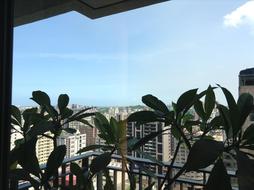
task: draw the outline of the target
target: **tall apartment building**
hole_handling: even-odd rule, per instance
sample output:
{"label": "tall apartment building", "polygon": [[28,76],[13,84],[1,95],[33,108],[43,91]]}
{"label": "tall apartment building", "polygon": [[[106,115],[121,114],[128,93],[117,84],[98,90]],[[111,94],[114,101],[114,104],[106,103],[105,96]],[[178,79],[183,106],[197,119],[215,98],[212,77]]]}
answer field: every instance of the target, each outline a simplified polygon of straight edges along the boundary
{"label": "tall apartment building", "polygon": [[[97,134],[98,133],[96,127],[92,128],[82,123],[77,121],[75,121],[68,123],[69,124],[65,127],[73,128],[79,130],[80,134],[86,134],[86,144],[87,146],[93,144],[95,144],[96,140]],[[85,109],[85,107],[79,106],[75,104],[72,104],[70,108],[76,113],[82,110],[83,109]],[[93,124],[93,119],[91,118],[86,118],[86,121],[87,119],[89,123]],[[91,112],[95,112],[97,110],[93,109],[92,108]]]}
{"label": "tall apartment building", "polygon": [[[156,158],[160,161],[169,161],[170,155],[170,142],[169,144],[170,139],[168,134],[164,134],[164,135],[157,136],[157,137],[152,140],[151,140],[141,148],[141,151],[146,153]],[[163,129],[164,125],[160,122],[156,122],[145,124],[138,126],[137,126],[135,122],[129,122],[127,128],[127,136],[130,137],[134,137],[138,139],[142,138],[146,136],[152,132],[155,132]],[[136,152],[129,152],[128,154],[131,156],[143,158],[144,156]],[[159,173],[163,173],[162,172],[161,168],[153,167],[149,169],[151,169]]]}
{"label": "tall apartment building", "polygon": [[[247,68],[249,69],[242,70],[240,71],[239,76],[239,95],[243,93],[250,93],[253,97],[254,95],[254,68]],[[254,109],[253,111],[249,116],[249,117],[246,121],[244,125],[244,129],[246,129],[250,124],[254,122]]]}
{"label": "tall apartment building", "polygon": [[60,145],[66,145],[66,149],[67,149],[65,158],[69,158],[78,154],[75,154],[81,149],[85,147],[86,145],[86,134],[80,134],[80,133],[78,130],[75,134],[63,133],[57,140],[57,144]]}
{"label": "tall apartment building", "polygon": [[13,149],[15,146],[15,141],[24,137],[19,133],[13,130],[11,130],[11,136],[10,141],[11,139],[10,144],[10,149]]}
{"label": "tall apartment building", "polygon": [[[52,151],[53,151],[54,147],[52,139],[50,139],[46,137],[40,137],[37,141],[36,148],[36,152],[39,163],[39,164],[43,164],[46,163],[48,158]],[[50,134],[51,133],[47,134],[50,135]]]}

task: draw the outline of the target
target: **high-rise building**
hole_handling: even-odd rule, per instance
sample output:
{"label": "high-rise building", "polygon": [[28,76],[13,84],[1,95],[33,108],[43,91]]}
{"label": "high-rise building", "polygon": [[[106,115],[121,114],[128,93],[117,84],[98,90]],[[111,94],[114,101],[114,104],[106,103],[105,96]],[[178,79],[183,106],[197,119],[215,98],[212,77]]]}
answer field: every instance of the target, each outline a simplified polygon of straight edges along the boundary
{"label": "high-rise building", "polygon": [[[86,144],[87,146],[93,144],[95,144],[97,135],[97,129],[95,127],[93,128],[82,123],[78,121],[74,121],[69,123],[65,127],[73,128],[79,131],[81,135],[82,134],[86,134]],[[75,104],[71,105],[71,107],[72,111],[73,109],[74,114],[84,109],[85,109],[85,107],[79,106]],[[84,118],[91,124],[93,124],[93,120],[90,116],[89,118]],[[95,109],[91,109],[90,112],[93,112],[97,111]],[[86,114],[88,112],[87,110]]]}
{"label": "high-rise building", "polygon": [[[54,149],[53,140],[49,138],[43,136],[39,138],[38,139],[36,145],[36,152],[39,164],[43,164],[47,162],[49,156],[53,150]],[[47,134],[50,135],[50,133]]]}
{"label": "high-rise building", "polygon": [[[248,93],[254,96],[254,68],[247,68],[249,69],[242,70],[240,71],[239,76],[239,95],[243,93]],[[250,114],[243,127],[245,129],[252,123],[254,122],[254,109],[251,114]]]}
{"label": "high-rise building", "polygon": [[58,136],[57,143],[59,145],[66,145],[66,158],[71,158],[69,157],[75,156],[78,151],[86,146],[86,134],[80,134],[80,133],[78,130],[75,134],[63,133],[59,138]]}
{"label": "high-rise building", "polygon": [[19,134],[21,133],[14,131],[16,130],[11,130],[11,136],[10,141],[11,139],[10,145],[10,149],[13,149],[15,146],[15,141],[19,139],[23,138],[22,134]]}
{"label": "high-rise building", "polygon": [[[164,135],[160,135],[155,138],[151,140],[142,147],[140,151],[150,155],[160,161],[169,161],[170,156],[169,143],[170,140],[168,134],[162,134]],[[127,132],[127,136],[130,137],[134,137],[138,139],[142,138],[150,134],[150,133],[158,131],[163,129],[164,125],[160,122],[155,122],[141,125],[137,126],[138,125],[134,122],[130,122],[129,124],[128,122]],[[140,154],[137,152],[129,152],[128,154],[135,157],[141,157],[139,158],[145,157],[144,155]],[[149,169],[155,170],[158,173],[162,173],[162,172],[161,168],[157,167],[153,167]]]}

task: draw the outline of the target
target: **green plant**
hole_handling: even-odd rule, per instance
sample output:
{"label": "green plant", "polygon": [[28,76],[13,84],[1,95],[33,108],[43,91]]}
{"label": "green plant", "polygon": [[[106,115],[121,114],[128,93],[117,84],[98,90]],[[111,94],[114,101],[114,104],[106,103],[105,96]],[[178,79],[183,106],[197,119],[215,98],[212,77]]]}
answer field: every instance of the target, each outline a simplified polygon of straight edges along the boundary
{"label": "green plant", "polygon": [[[217,189],[222,190],[232,190],[230,178],[224,165],[224,154],[230,155],[237,161],[237,177],[240,190],[249,190],[253,188],[254,182],[254,155],[252,151],[254,150],[254,126],[252,123],[245,131],[243,128],[246,119],[253,110],[253,97],[249,94],[241,94],[236,102],[231,93],[225,88],[220,86],[216,87],[209,86],[205,91],[198,93],[198,89],[192,89],[182,94],[179,98],[176,103],[172,102],[172,108],[170,108],[164,103],[156,97],[152,95],[143,96],[142,101],[151,109],[137,112],[130,115],[127,120],[119,121],[113,118],[108,121],[105,116],[99,113],[85,113],[86,109],[74,115],[71,110],[67,108],[68,100],[67,95],[60,95],[58,102],[58,111],[51,105],[48,97],[45,93],[38,91],[33,93],[33,100],[37,102],[40,106],[39,110],[34,108],[27,110],[22,113],[15,107],[13,107],[12,114],[12,123],[20,127],[14,129],[23,134],[24,138],[16,142],[16,146],[11,152],[11,159],[12,177],[31,182],[32,186],[36,189],[43,187],[47,189],[53,188],[49,182],[52,178],[57,178],[56,170],[61,164],[65,154],[65,146],[55,146],[55,148],[49,157],[46,170],[41,172],[35,153],[35,145],[37,140],[41,135],[50,138],[54,142],[63,129],[70,133],[73,129],[66,129],[62,127],[66,122],[70,122],[76,120],[91,125],[83,118],[95,115],[94,119],[94,123],[99,132],[99,137],[105,141],[105,145],[91,145],[81,149],[78,153],[100,149],[103,153],[92,160],[90,168],[84,172],[82,168],[76,163],[71,163],[70,167],[71,171],[77,178],[77,182],[76,186],[70,189],[85,190],[89,190],[93,189],[92,180],[96,174],[104,175],[106,180],[104,187],[105,190],[113,190],[114,186],[108,171],[107,167],[111,160],[113,154],[120,154],[122,157],[122,170],[123,175],[127,172],[130,183],[130,189],[134,190],[136,187],[136,178],[131,171],[131,167],[136,163],[126,156],[128,152],[135,151],[159,165],[163,167],[163,163],[141,151],[141,147],[153,139],[170,131],[178,143],[170,163],[172,167],[182,144],[190,151],[186,162],[180,170],[172,178],[170,175],[170,167],[166,173],[165,177],[159,187],[161,190],[165,185],[166,180],[167,182],[165,189],[172,185],[178,177],[186,172],[198,170],[210,166],[214,166],[204,189],[209,190]],[[143,138],[139,139],[126,137],[126,132],[127,122],[135,122],[137,126],[143,124],[153,122],[163,122],[165,127],[161,130],[149,134]],[[227,106],[218,103],[214,92],[217,88],[221,89],[225,96],[227,102]],[[225,134],[226,138],[222,141],[215,140],[212,135],[216,131],[220,131]],[[138,167],[152,177],[155,177],[153,173],[141,165]],[[191,113],[193,109],[199,117],[195,119]],[[218,109],[218,114],[214,117],[212,113],[214,109]],[[148,190],[153,188],[154,182],[145,189]],[[15,167],[18,163],[22,168]],[[26,154],[31,155],[27,160]],[[124,182],[121,188],[125,188]],[[21,121],[23,116],[24,122]]]}
{"label": "green plant", "polygon": [[[232,190],[229,176],[223,163],[223,154],[230,154],[237,162],[237,173],[239,188],[242,190],[252,189],[254,184],[253,172],[254,154],[252,151],[254,147],[254,125],[252,124],[244,131],[243,126],[248,116],[253,109],[253,97],[249,94],[241,94],[237,102],[234,99],[232,95],[226,88],[219,86],[226,98],[228,106],[225,106],[216,102],[214,91],[216,89],[209,85],[208,89],[198,94],[197,89],[193,89],[186,92],[180,96],[176,103],[172,103],[172,109],[170,109],[159,99],[151,95],[142,96],[142,102],[152,109],[151,111],[143,111],[137,112],[129,116],[128,121],[140,123],[154,122],[158,121],[163,122],[166,126],[170,126],[164,130],[170,130],[173,135],[178,141],[178,145],[171,163],[173,166],[180,144],[184,144],[189,150],[187,161],[182,168],[173,178],[170,178],[168,171],[164,180],[160,187],[161,190],[166,179],[170,182],[166,185],[169,186],[182,174],[190,171],[194,171],[214,165],[210,176],[204,190],[220,189],[227,190]],[[226,134],[226,138],[223,142],[214,140],[211,134],[215,130],[220,130]],[[193,107],[199,118],[196,120],[186,118],[189,111]],[[219,111],[219,115],[212,117],[211,114],[216,107]],[[194,128],[202,133],[193,134]],[[150,135],[146,140],[150,140],[155,137]],[[161,131],[158,135],[162,134],[165,131]]]}
{"label": "green plant", "polygon": [[[61,165],[66,153],[66,145],[57,146],[57,139],[63,130],[69,133],[75,133],[77,130],[70,128],[66,128],[65,125],[70,122],[75,121],[81,122],[90,127],[93,127],[85,118],[95,115],[93,114],[95,113],[87,112],[90,108],[82,110],[74,114],[72,110],[68,108],[69,98],[67,94],[61,94],[58,99],[57,109],[52,106],[49,96],[45,92],[39,91],[33,91],[31,99],[37,103],[39,107],[28,109],[22,112],[15,106],[12,106],[11,113],[12,129],[13,131],[21,134],[24,138],[16,140],[15,145],[16,145],[10,153],[10,158],[11,178],[14,178],[18,180],[25,180],[30,182],[35,189],[39,189],[43,186],[45,190],[53,188],[49,182],[54,178],[58,179],[57,173],[58,167]],[[46,168],[43,172],[40,168],[36,154],[36,146],[37,140],[42,137],[45,137],[51,139],[54,146],[54,150],[51,153],[46,164]],[[17,167],[18,164],[21,167]]]}

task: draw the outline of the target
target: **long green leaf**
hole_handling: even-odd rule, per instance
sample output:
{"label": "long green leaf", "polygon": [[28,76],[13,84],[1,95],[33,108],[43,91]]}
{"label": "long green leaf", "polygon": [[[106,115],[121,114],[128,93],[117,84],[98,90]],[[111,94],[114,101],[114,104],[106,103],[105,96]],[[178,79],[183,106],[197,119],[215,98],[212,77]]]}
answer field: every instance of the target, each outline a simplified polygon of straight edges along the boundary
{"label": "long green leaf", "polygon": [[157,137],[157,136],[162,134],[165,130],[159,130],[161,131],[152,132],[146,136],[140,139],[133,145],[131,150],[134,151],[132,150],[136,150],[143,146],[151,140]]}
{"label": "long green leaf", "polygon": [[[91,107],[83,109],[72,115],[69,119],[71,119],[77,117],[81,114],[82,114],[87,111],[92,109],[95,107]],[[94,112],[94,114],[95,114],[95,113]]]}
{"label": "long green leaf", "polygon": [[57,170],[61,165],[63,161],[66,154],[66,146],[64,145],[59,145],[61,146],[57,146],[51,153],[47,161],[45,172],[45,177],[47,181]]}
{"label": "long green leaf", "polygon": [[228,176],[227,171],[222,160],[220,159],[219,158],[212,170],[207,183],[204,189],[205,190],[232,190],[229,174]]}
{"label": "long green leaf", "polygon": [[11,107],[11,114],[13,118],[16,118],[14,119],[18,122],[18,126],[21,126],[22,120],[21,113],[18,107],[17,107],[13,105]]}
{"label": "long green leaf", "polygon": [[64,128],[62,129],[68,133],[73,134],[77,132],[77,130],[73,128]]}
{"label": "long green leaf", "polygon": [[115,186],[109,174],[109,171],[108,170],[104,170],[104,175],[106,178],[106,184],[104,186],[104,190],[115,190]]}
{"label": "long green leaf", "polygon": [[199,100],[197,100],[194,105],[195,112],[199,115],[202,120],[206,120],[206,114],[204,110],[202,102]]}
{"label": "long green leaf", "polygon": [[158,118],[158,114],[157,116],[154,112],[150,111],[139,111],[137,112],[136,112],[130,115],[127,120],[129,122],[137,122],[139,124],[143,124],[153,122],[160,121],[164,121],[160,118]]}
{"label": "long green leaf", "polygon": [[41,106],[48,105],[50,105],[50,99],[49,97],[45,92],[41,91],[33,91],[32,93],[32,97],[31,99],[33,100]]}
{"label": "long green leaf", "polygon": [[28,131],[27,136],[28,139],[31,139],[39,135],[41,135],[54,129],[54,123],[49,121],[45,121],[43,122],[42,122],[36,126],[33,127]]}
{"label": "long green leaf", "polygon": [[110,150],[114,148],[113,146],[105,145],[100,145],[94,144],[96,145],[90,145],[83,148],[78,151],[77,154],[93,150],[99,149],[103,149]]}
{"label": "long green leaf", "polygon": [[105,170],[108,164],[110,163],[111,159],[111,154],[107,152],[105,153],[104,153],[100,155],[93,159],[90,166],[90,171],[93,173],[91,174],[95,174],[100,171]]}
{"label": "long green leaf", "polygon": [[179,98],[176,105],[176,112],[179,113],[183,111],[184,110],[189,109],[194,102],[195,98],[197,94],[197,90],[199,89],[193,89],[191,90],[190,90],[182,94]]}
{"label": "long green leaf", "polygon": [[61,114],[62,112],[62,110],[67,107],[67,106],[69,102],[69,96],[66,94],[61,94],[60,96],[59,94],[58,101],[58,107],[60,111]]}
{"label": "long green leaf", "polygon": [[10,173],[10,178],[17,181],[21,180],[28,181],[31,183],[32,187],[36,190],[40,189],[39,188],[40,183],[36,180],[30,176],[29,172],[23,169],[14,169],[16,170],[11,170]]}
{"label": "long green leaf", "polygon": [[73,110],[70,109],[66,107],[62,109],[61,114],[61,118],[64,119],[71,117],[73,113]]}
{"label": "long green leaf", "polygon": [[238,99],[237,104],[239,109],[240,115],[240,120],[239,125],[242,126],[246,120],[246,119],[253,109],[253,97],[252,95],[247,93],[244,93],[240,95]]}
{"label": "long green leaf", "polygon": [[196,141],[190,150],[190,152],[187,159],[186,166],[186,171],[196,171],[199,169],[207,167],[215,162],[218,157],[222,154],[224,147],[222,142],[215,141],[215,140],[206,139],[203,139]]}
{"label": "long green leaf", "polygon": [[20,143],[19,146],[14,148],[10,153],[10,164],[12,164],[17,161],[19,165],[21,165],[23,169],[32,174],[38,177],[40,176],[40,169],[37,157],[36,156],[36,146],[37,138],[33,138],[33,139],[27,141],[23,141],[23,143]]}
{"label": "long green leaf", "polygon": [[224,126],[223,126],[227,136],[227,138],[231,138],[233,134],[232,123],[230,119],[230,114],[228,108],[222,105],[219,105],[217,106],[223,121]]}
{"label": "long green leaf", "polygon": [[160,100],[156,97],[150,94],[146,95],[142,97],[142,102],[152,109],[160,111],[166,115],[170,112],[169,111],[166,105]]}
{"label": "long green leaf", "polygon": [[213,90],[211,86],[209,86],[206,92],[205,101],[205,107],[206,117],[208,120],[215,106],[215,95]]}
{"label": "long green leaf", "polygon": [[77,178],[77,183],[78,187],[83,186],[81,185],[85,186],[86,185],[86,181],[85,176],[83,173],[82,169],[80,167],[77,163],[73,163],[73,161],[70,165],[70,169],[71,173],[75,175]]}
{"label": "long green leaf", "polygon": [[238,151],[237,152],[237,162],[238,170],[237,175],[238,179],[239,187],[240,190],[248,190],[253,189],[254,185],[254,177],[253,179],[254,173],[254,160],[249,158],[244,152]]}
{"label": "long green leaf", "polygon": [[232,94],[225,88],[220,86],[220,87],[222,90],[226,98],[228,105],[230,117],[231,122],[232,126],[233,136],[236,136],[239,131],[241,126],[239,122],[240,120],[240,113],[237,105]]}
{"label": "long green leaf", "polygon": [[137,150],[135,151],[137,152],[142,155],[144,155],[142,156],[146,159],[148,159],[157,164],[160,166],[161,166],[165,165],[160,161],[156,159],[156,158],[152,156],[148,153]]}
{"label": "long green leaf", "polygon": [[247,128],[243,134],[243,137],[241,138],[246,139],[254,138],[254,124],[252,124],[248,127]]}

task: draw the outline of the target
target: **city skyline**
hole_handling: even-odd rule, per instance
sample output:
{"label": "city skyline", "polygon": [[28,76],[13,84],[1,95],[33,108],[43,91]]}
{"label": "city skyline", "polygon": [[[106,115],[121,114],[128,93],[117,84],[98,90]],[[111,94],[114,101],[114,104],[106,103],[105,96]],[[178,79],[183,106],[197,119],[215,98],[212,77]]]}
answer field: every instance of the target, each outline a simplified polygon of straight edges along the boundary
{"label": "city skyline", "polygon": [[[243,69],[253,67],[254,57],[251,53],[254,46],[254,15],[250,10],[253,6],[253,1],[235,0],[228,2],[215,1],[207,3],[198,3],[194,1],[172,1],[95,20],[91,20],[73,12],[34,23],[15,28],[14,49],[13,104],[24,106],[34,105],[29,99],[33,90],[41,90],[47,92],[56,104],[58,94],[67,93],[70,97],[71,103],[99,106],[117,106],[142,105],[141,96],[148,94],[153,94],[168,104],[175,100],[185,91],[192,88],[206,89],[209,84],[214,85],[218,83],[232,91],[236,99],[238,94],[238,73]],[[223,101],[223,97],[219,95],[219,101]]]}

